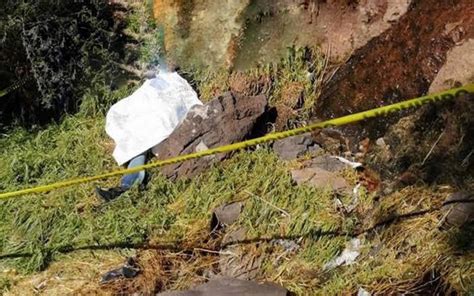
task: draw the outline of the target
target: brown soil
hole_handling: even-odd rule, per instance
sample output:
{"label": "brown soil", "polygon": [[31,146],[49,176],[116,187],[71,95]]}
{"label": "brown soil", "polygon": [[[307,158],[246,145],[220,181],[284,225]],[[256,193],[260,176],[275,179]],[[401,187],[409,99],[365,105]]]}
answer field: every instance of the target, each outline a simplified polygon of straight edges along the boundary
{"label": "brown soil", "polygon": [[260,0],[251,3],[243,17],[246,23],[242,35],[241,45],[234,62],[235,69],[243,70],[253,66],[259,62],[267,63],[276,61],[287,54],[287,47],[293,45],[297,47],[312,46],[320,46],[325,52],[329,52],[332,61],[344,61],[351,55],[354,50],[363,46],[372,38],[379,35],[391,26],[393,22],[406,12],[409,1],[388,1],[384,0],[376,1],[357,1],[335,0],[330,1],[308,0],[297,1],[289,0]]}
{"label": "brown soil", "polygon": [[[317,116],[324,118],[328,118],[340,116],[400,101],[422,95],[427,92],[438,72],[445,63],[448,51],[461,41],[474,36],[474,7],[472,1],[468,0],[442,1],[430,0],[413,2],[405,15],[400,18],[399,22],[379,36],[373,39],[365,46],[356,51],[349,61],[340,69],[324,90],[317,107]],[[380,120],[369,123],[364,123],[365,131],[378,130],[379,134],[384,130]]]}
{"label": "brown soil", "polygon": [[445,65],[441,69],[430,87],[429,92],[438,92],[453,87],[459,83],[463,85],[474,81],[474,39],[471,38],[460,44],[452,48],[448,53]]}

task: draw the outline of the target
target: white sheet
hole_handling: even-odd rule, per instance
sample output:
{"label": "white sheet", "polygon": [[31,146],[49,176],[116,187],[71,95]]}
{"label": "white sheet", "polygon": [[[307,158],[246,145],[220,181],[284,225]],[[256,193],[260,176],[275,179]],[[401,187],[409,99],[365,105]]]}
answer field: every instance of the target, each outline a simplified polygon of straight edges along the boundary
{"label": "white sheet", "polygon": [[168,137],[176,127],[185,117],[190,108],[195,105],[202,105],[202,103],[198,98],[196,93],[185,79],[175,72],[160,72],[156,78],[144,81],[146,82],[130,96],[125,98],[113,105],[107,114],[106,119],[106,132],[115,142],[116,146],[113,155],[118,164],[122,165],[134,157],[148,150]]}

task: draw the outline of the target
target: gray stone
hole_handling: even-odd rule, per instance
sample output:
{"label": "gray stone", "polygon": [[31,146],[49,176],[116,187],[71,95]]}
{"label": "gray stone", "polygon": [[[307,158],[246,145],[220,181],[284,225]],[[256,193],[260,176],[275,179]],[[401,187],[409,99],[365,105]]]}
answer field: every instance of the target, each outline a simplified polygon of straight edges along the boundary
{"label": "gray stone", "polygon": [[236,279],[232,278],[223,277],[221,278],[213,279],[206,283],[198,286],[187,291],[176,291],[160,293],[157,295],[166,296],[231,296],[285,296],[290,294],[285,288],[273,283],[265,283],[261,284],[256,282]]}
{"label": "gray stone", "polygon": [[314,167],[310,167],[306,168],[293,170],[291,172],[293,180],[299,185],[304,184],[318,188],[329,188],[335,191],[343,193],[351,194],[351,189],[349,185],[345,179],[332,172],[327,171],[320,168]]}
{"label": "gray stone", "polygon": [[[196,106],[191,109],[184,120],[173,132],[168,138],[153,148],[153,153],[161,160],[208,149],[241,141],[251,136],[259,120],[266,111],[267,104],[267,100],[265,96],[237,96],[230,93],[227,93],[214,99],[207,104],[202,106]],[[185,177],[187,178],[192,177],[208,168],[212,163],[220,161],[229,156],[229,152],[215,155],[166,166],[160,170],[168,178],[173,179]]]}
{"label": "gray stone", "polygon": [[342,162],[338,159],[330,156],[331,155],[322,155],[316,157],[305,163],[307,167],[312,167],[335,173],[343,170],[346,168],[350,168],[350,166]]}
{"label": "gray stone", "polygon": [[280,158],[284,160],[292,160],[304,155],[304,154],[318,151],[320,148],[314,141],[309,133],[302,135],[291,137],[276,141],[273,145],[273,149]]}
{"label": "gray stone", "polygon": [[[213,215],[211,225],[213,228],[221,224],[225,225],[229,225],[233,223],[238,219],[240,214],[242,211],[243,207],[243,203],[241,202],[236,202],[234,203],[226,204],[215,209],[214,208]],[[213,223],[214,227],[212,225]]]}
{"label": "gray stone", "polygon": [[460,228],[467,224],[467,223],[474,222],[474,194],[467,192],[461,192],[463,191],[454,193],[447,198],[443,205],[442,210],[444,213],[445,218],[441,225],[442,229],[448,229],[454,227]]}
{"label": "gray stone", "polygon": [[219,263],[220,275],[244,280],[252,280],[256,278],[261,272],[261,267],[264,260],[265,254],[261,254],[254,252],[249,252],[248,248],[237,245],[231,245],[223,250],[219,258]]}

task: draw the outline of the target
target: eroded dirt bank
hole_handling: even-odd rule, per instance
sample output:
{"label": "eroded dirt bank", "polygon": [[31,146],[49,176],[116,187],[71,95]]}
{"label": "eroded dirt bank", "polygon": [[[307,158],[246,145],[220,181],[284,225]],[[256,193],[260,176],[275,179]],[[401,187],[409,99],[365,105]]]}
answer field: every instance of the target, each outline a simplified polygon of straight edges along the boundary
{"label": "eroded dirt bank", "polygon": [[[461,44],[466,40],[474,36],[474,8],[471,1],[467,0],[449,1],[439,1],[425,0],[412,3],[407,12],[398,22],[385,32],[373,39],[366,45],[355,52],[349,61],[339,69],[333,78],[325,88],[318,102],[317,113],[321,118],[328,118],[340,116],[400,101],[426,94],[440,70],[446,62],[449,50]],[[384,130],[380,120],[373,123],[364,123],[367,130],[380,135]],[[461,77],[467,74],[455,73],[449,87],[464,82],[473,77]],[[394,121],[388,121],[383,124],[387,124]]]}
{"label": "eroded dirt bank", "polygon": [[[413,2],[404,16],[388,30],[355,52],[351,59],[339,69],[329,83],[325,86],[316,108],[317,118],[332,118],[381,106],[472,82],[474,78],[473,62],[474,8],[471,1],[428,1]],[[472,163],[471,158],[474,134],[472,118],[472,97],[457,101],[436,106],[425,106],[419,110],[403,112],[387,117],[368,120],[359,124],[343,127],[344,134],[353,140],[349,150],[356,151],[365,137],[370,137],[362,143],[374,143],[377,138],[383,136],[389,148],[382,152],[372,150],[368,154],[373,166],[388,180],[393,180],[389,191],[419,182],[434,183],[447,183],[459,188],[466,188],[472,181]]]}
{"label": "eroded dirt bank", "polygon": [[266,63],[276,61],[285,55],[288,46],[294,45],[298,47],[309,46],[321,46],[324,52],[330,52],[332,60],[344,61],[357,49],[363,46],[372,38],[379,35],[393,25],[402,16],[406,13],[410,0],[387,1],[371,0],[354,1],[336,0],[323,1],[315,0],[274,0],[204,1],[194,1],[154,0],[154,14],[158,24],[164,28],[167,55],[181,65],[191,65],[232,68],[242,70],[248,69],[261,62]]}

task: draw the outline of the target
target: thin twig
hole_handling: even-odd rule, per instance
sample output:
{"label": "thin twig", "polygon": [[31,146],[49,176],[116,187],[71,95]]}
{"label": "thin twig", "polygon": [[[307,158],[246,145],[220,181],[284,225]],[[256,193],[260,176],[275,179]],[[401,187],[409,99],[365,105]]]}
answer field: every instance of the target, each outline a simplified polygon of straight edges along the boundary
{"label": "thin twig", "polygon": [[463,167],[467,167],[469,163],[469,160],[473,153],[474,153],[474,149],[470,151],[470,152],[464,159],[461,163],[462,168]]}
{"label": "thin twig", "polygon": [[192,250],[202,252],[215,254],[222,255],[227,255],[236,256],[236,254],[232,252],[228,251],[218,251],[212,250],[201,248],[195,248]]}
{"label": "thin twig", "polygon": [[269,205],[275,209],[276,209],[281,212],[286,216],[290,218],[291,216],[288,212],[276,206],[259,196],[246,190],[244,190],[244,192],[255,197],[259,199],[265,203]]}
{"label": "thin twig", "polygon": [[435,147],[438,143],[443,135],[444,135],[444,130],[439,136],[435,143],[433,145],[428,153],[425,157],[422,163],[422,165],[424,165],[426,161],[432,153]]}

